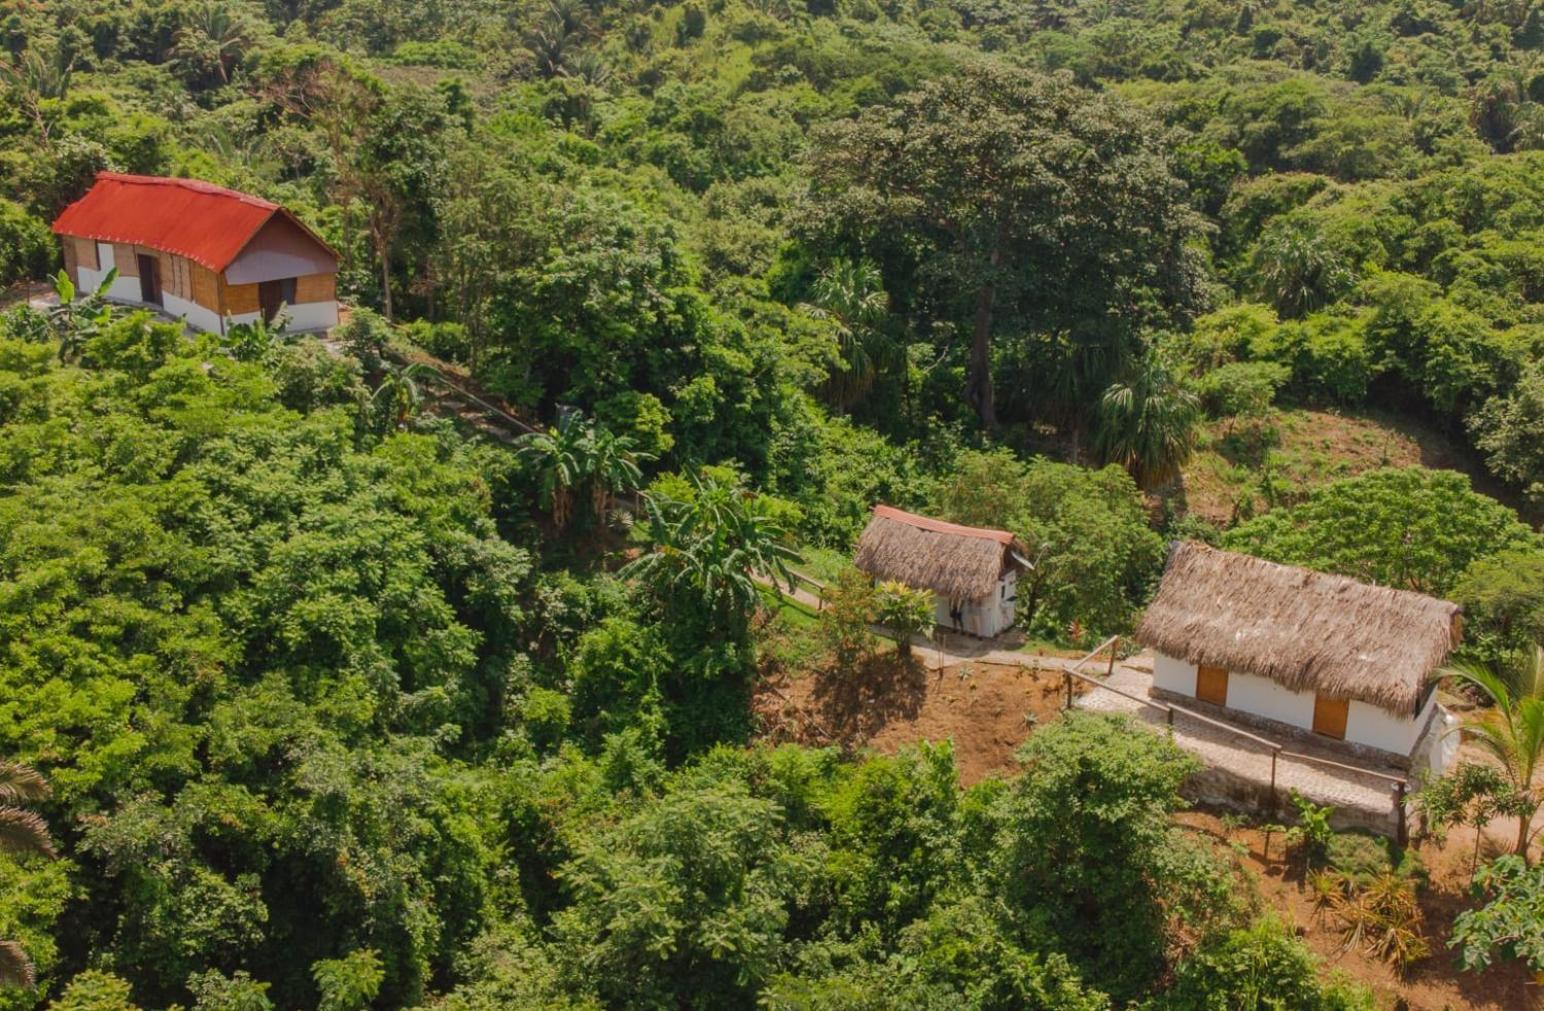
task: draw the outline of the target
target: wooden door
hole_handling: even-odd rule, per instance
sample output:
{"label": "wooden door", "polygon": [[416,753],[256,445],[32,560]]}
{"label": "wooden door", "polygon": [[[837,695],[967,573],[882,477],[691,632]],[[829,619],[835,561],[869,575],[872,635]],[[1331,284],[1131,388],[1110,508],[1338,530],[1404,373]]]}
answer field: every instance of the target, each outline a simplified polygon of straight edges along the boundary
{"label": "wooden door", "polygon": [[1199,700],[1222,706],[1227,705],[1228,673],[1226,668],[1202,665],[1198,667],[1197,674],[1196,696]]}
{"label": "wooden door", "polygon": [[293,304],[295,300],[296,278],[285,279],[260,282],[258,288],[260,311],[265,322],[272,322],[281,307]]}
{"label": "wooden door", "polygon": [[1316,694],[1315,699],[1312,730],[1316,733],[1336,739],[1344,739],[1347,725],[1349,700],[1328,698]]}
{"label": "wooden door", "polygon": [[159,261],[157,257],[140,254],[136,258],[139,276],[142,302],[154,305],[162,305],[162,290],[159,272]]}

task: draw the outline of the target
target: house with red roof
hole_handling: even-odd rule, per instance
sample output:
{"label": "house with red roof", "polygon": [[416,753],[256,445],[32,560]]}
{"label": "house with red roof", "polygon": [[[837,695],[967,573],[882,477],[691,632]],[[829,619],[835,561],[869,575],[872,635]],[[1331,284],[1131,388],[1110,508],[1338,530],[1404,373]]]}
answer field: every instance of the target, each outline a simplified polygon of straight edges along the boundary
{"label": "house with red roof", "polygon": [[197,180],[101,172],[89,191],[60,214],[51,227],[61,239],[66,272],[79,290],[94,290],[114,267],[118,274],[107,295],[114,301],[155,308],[198,329],[223,333],[229,325],[288,315],[290,330],[322,330],[337,324],[336,278],[339,255],[292,213],[276,203]]}

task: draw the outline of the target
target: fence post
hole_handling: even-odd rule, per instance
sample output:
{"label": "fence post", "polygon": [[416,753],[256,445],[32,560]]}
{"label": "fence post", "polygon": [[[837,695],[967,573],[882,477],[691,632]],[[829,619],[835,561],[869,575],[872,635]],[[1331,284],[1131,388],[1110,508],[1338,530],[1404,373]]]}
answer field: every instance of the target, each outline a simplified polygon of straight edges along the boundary
{"label": "fence post", "polygon": [[1272,815],[1276,816],[1279,812],[1279,803],[1277,791],[1277,764],[1279,753],[1279,748],[1274,748],[1271,754],[1270,801]]}
{"label": "fence post", "polygon": [[1172,730],[1174,723],[1174,710],[1173,706],[1166,706],[1167,714],[1167,721],[1168,727]]}
{"label": "fence post", "polygon": [[1406,782],[1402,780],[1396,783],[1395,792],[1395,800],[1397,821],[1396,842],[1401,848],[1408,845],[1408,826],[1405,803]]}
{"label": "fence post", "polygon": [[1070,711],[1073,703],[1072,677],[1070,671],[1064,670],[1064,677],[1066,697],[1066,710]]}
{"label": "fence post", "polygon": [[1116,661],[1119,645],[1119,636],[1112,638],[1110,645],[1110,652],[1107,670],[1107,679],[1113,676],[1113,672]]}

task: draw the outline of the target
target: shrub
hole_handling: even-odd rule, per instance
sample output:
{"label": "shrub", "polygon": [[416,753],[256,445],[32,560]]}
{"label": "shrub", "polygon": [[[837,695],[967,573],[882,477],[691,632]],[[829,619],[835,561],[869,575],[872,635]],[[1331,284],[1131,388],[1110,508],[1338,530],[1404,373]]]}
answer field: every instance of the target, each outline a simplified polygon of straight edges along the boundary
{"label": "shrub", "polygon": [[934,623],[934,599],[931,591],[912,588],[898,581],[886,581],[878,586],[875,593],[875,617],[878,623],[896,634],[898,655],[904,660],[911,656],[912,636],[919,634],[926,636],[930,634]]}
{"label": "shrub", "polygon": [[19,280],[41,279],[47,276],[55,261],[55,243],[47,223],[29,214],[18,204],[0,197],[0,288]]}
{"label": "shrub", "polygon": [[1214,417],[1229,418],[1239,417],[1256,418],[1263,416],[1271,405],[1278,390],[1288,379],[1290,371],[1286,366],[1273,362],[1233,362],[1219,367],[1201,377],[1196,384],[1206,410]]}
{"label": "shrub", "polygon": [[820,634],[836,672],[844,676],[851,676],[873,647],[873,637],[868,628],[876,608],[875,590],[869,577],[855,568],[849,567],[840,573],[828,589],[825,607],[820,616]]}
{"label": "shrub", "polygon": [[1177,966],[1174,985],[1167,992],[1140,1005],[1141,1011],[1276,1011],[1289,1008],[1293,1011],[1373,1011],[1372,995],[1347,981],[1333,979],[1326,983],[1319,980],[1314,955],[1279,920],[1264,917],[1254,925],[1213,937]]}

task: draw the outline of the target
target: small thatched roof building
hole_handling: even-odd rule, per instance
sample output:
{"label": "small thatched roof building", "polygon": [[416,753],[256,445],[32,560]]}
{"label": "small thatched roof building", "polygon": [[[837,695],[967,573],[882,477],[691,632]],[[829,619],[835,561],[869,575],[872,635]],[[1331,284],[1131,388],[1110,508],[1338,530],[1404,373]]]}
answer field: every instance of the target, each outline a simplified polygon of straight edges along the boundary
{"label": "small thatched roof building", "polygon": [[1291,690],[1362,702],[1408,717],[1423,697],[1430,674],[1446,660],[1461,636],[1461,612],[1458,605],[1416,593],[1361,583],[1349,578],[1307,570],[1187,542],[1174,546],[1157,594],[1135,634],[1139,641],[1165,655],[1200,665],[1265,677]]}
{"label": "small thatched roof building", "polygon": [[940,596],[964,602],[996,595],[1004,576],[1022,569],[1025,549],[1010,532],[952,524],[882,505],[875,507],[871,520],[860,539],[854,563],[859,569],[879,579],[898,580],[912,587],[931,589]]}

